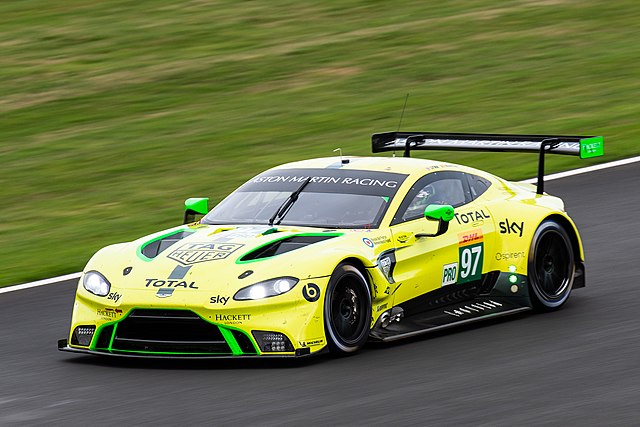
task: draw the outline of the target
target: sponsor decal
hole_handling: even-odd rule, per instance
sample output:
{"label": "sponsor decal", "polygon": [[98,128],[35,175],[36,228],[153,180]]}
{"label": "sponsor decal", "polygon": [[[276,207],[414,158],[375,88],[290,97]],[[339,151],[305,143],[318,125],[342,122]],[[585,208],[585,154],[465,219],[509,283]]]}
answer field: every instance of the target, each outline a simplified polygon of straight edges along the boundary
{"label": "sponsor decal", "polygon": [[107,299],[111,300],[117,303],[122,296],[122,295],[116,292],[112,292],[108,294]]}
{"label": "sponsor decal", "polygon": [[456,283],[458,268],[458,263],[454,262],[443,266],[442,282],[441,285],[444,286],[451,285]]}
{"label": "sponsor decal", "polygon": [[243,191],[293,191],[302,183],[309,179],[309,185],[314,188],[322,188],[326,191],[333,193],[346,193],[392,197],[408,175],[386,172],[349,170],[339,169],[313,168],[315,169],[279,169],[267,171],[251,179],[241,187]]}
{"label": "sponsor decal", "polygon": [[411,237],[411,234],[409,233],[402,233],[398,235],[397,234],[396,239],[397,241],[402,244],[406,243]]}
{"label": "sponsor decal", "polygon": [[320,345],[324,343],[324,339],[322,338],[314,338],[316,339],[312,339],[305,341],[299,341],[300,346],[304,347],[308,347],[313,346]]}
{"label": "sponsor decal", "polygon": [[232,253],[244,245],[243,244],[225,243],[215,243],[210,242],[206,243],[188,243],[183,245],[179,248],[171,252],[167,257],[185,266],[192,265],[197,263],[218,260],[227,258]]}
{"label": "sponsor decal", "polygon": [[222,322],[229,324],[242,324],[243,321],[248,321],[252,318],[250,314],[217,314],[213,317],[215,321]]}
{"label": "sponsor decal", "polygon": [[[309,183],[324,184],[351,185],[360,186],[376,186],[390,188],[398,188],[398,181],[394,180],[389,180],[370,178],[336,177],[326,176],[312,176]],[[300,183],[304,182],[309,176],[289,175],[273,175],[271,176],[260,176],[255,178],[250,182],[255,183],[285,183],[289,182]]]}
{"label": "sponsor decal", "polygon": [[374,246],[374,244],[371,239],[367,238],[363,238],[362,240],[367,247],[373,248]]}
{"label": "sponsor decal", "polygon": [[103,309],[98,308],[97,311],[97,315],[101,316],[102,317],[110,319],[114,319],[121,315],[124,312],[120,309],[106,308],[101,308]]}
{"label": "sponsor decal", "polygon": [[198,289],[195,281],[190,282],[178,280],[162,280],[154,278],[146,279],[145,287],[156,287],[161,288],[159,287],[176,288],[183,288]]}
{"label": "sponsor decal", "polygon": [[393,283],[395,282],[392,276],[396,261],[394,250],[393,249],[388,251],[383,252],[379,257],[378,261],[378,265],[383,274],[389,283]]}
{"label": "sponsor decal", "polygon": [[458,224],[472,224],[476,223],[481,224],[486,219],[491,219],[490,215],[482,209],[480,210],[464,213],[454,213],[454,215]]}
{"label": "sponsor decal", "polygon": [[524,225],[523,221],[519,223],[515,222],[510,222],[507,218],[503,221],[499,222],[500,234],[516,234],[520,237],[522,237]]}
{"label": "sponsor decal", "polygon": [[207,228],[208,226],[204,224],[202,224],[198,221],[199,222],[196,222],[188,224],[188,228],[192,229],[196,229]]}
{"label": "sponsor decal", "polygon": [[210,303],[213,304],[219,304],[226,305],[226,304],[230,298],[231,297],[225,296],[215,295],[217,296],[214,296],[210,297]]}
{"label": "sponsor decal", "polygon": [[309,302],[314,302],[318,300],[320,296],[320,289],[316,284],[312,283],[307,283],[302,289],[302,293],[304,298]]}
{"label": "sponsor decal", "polygon": [[496,253],[495,258],[498,261],[505,261],[513,259],[517,259],[524,258],[525,254],[524,250],[519,252],[500,252]]}
{"label": "sponsor decal", "polygon": [[467,232],[459,233],[458,236],[459,245],[464,245],[483,241],[483,234],[481,229],[477,228]]}
{"label": "sponsor decal", "polygon": [[156,296],[160,298],[163,298],[170,297],[173,293],[175,289],[171,288],[161,288],[156,292]]}
{"label": "sponsor decal", "polygon": [[376,245],[387,243],[390,243],[391,241],[391,240],[388,236],[384,235],[385,236],[380,236],[372,238],[371,241]]}
{"label": "sponsor decal", "polygon": [[388,303],[384,303],[386,304],[383,304],[376,306],[376,312],[379,312],[383,310],[387,309],[388,305]]}
{"label": "sponsor decal", "polygon": [[482,272],[484,247],[482,230],[475,229],[468,232],[458,234],[459,244],[459,255],[458,276],[456,283],[460,284],[481,279]]}

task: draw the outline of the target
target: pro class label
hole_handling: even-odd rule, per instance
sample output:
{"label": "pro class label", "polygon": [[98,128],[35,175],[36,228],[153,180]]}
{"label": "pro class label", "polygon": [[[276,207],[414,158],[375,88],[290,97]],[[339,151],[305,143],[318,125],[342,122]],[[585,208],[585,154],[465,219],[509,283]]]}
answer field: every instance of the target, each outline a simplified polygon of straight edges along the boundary
{"label": "pro class label", "polygon": [[443,266],[442,281],[442,286],[452,285],[456,283],[458,267],[458,263],[454,262]]}

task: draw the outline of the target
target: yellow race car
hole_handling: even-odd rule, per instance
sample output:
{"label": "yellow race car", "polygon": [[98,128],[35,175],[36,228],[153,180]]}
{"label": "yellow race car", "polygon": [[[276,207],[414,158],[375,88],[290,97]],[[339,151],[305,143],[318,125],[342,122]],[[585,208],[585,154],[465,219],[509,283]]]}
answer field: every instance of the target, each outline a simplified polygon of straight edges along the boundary
{"label": "yellow race car", "polygon": [[[207,198],[187,199],[184,224],[130,242],[104,247],[91,258],[79,279],[69,335],[58,343],[59,350],[93,354],[142,357],[301,357],[329,350],[337,355],[355,353],[369,340],[390,341],[487,318],[529,310],[556,310],[566,302],[573,288],[585,286],[584,255],[579,233],[559,198],[543,193],[544,154],[555,153],[591,157],[603,154],[603,137],[459,134],[418,132],[391,132],[372,135],[373,152],[404,151],[404,157],[344,157],[307,160],[275,167],[252,178],[209,211]],[[539,185],[510,182],[482,171],[450,163],[410,158],[411,150],[533,151],[539,154]]]}

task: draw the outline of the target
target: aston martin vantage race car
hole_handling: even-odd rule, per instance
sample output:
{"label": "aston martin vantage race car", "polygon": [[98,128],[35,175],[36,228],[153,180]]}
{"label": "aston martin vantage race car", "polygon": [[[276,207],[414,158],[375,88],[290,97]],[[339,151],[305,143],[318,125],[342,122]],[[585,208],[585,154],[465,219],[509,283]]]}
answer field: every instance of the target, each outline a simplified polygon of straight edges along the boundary
{"label": "aston martin vantage race car", "polygon": [[[369,340],[390,341],[470,322],[528,310],[550,311],[562,307],[573,289],[585,286],[584,254],[579,233],[559,198],[544,193],[544,156],[552,153],[592,157],[603,154],[603,137],[460,134],[417,132],[391,132],[372,135],[373,152],[404,151],[403,157],[332,157],[289,163],[256,175],[209,211],[206,197],[186,200],[184,224],[130,242],[104,247],[90,259],[79,280],[68,339],[58,341],[59,350],[93,354],[145,357],[301,357],[329,350],[337,355],[355,353]],[[410,158],[412,150],[532,151],[539,154],[538,185],[510,182],[483,171],[451,163]]]}

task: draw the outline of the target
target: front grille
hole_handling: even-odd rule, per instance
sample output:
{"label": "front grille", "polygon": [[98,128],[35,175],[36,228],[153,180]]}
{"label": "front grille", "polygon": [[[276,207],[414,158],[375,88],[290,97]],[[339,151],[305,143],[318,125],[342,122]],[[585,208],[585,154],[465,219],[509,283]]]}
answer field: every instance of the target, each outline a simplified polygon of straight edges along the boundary
{"label": "front grille", "polygon": [[117,325],[111,350],[146,352],[195,354],[201,353],[213,354],[231,354],[231,350],[217,326],[206,322],[194,313],[187,310],[170,310],[138,309],[133,311]]}

